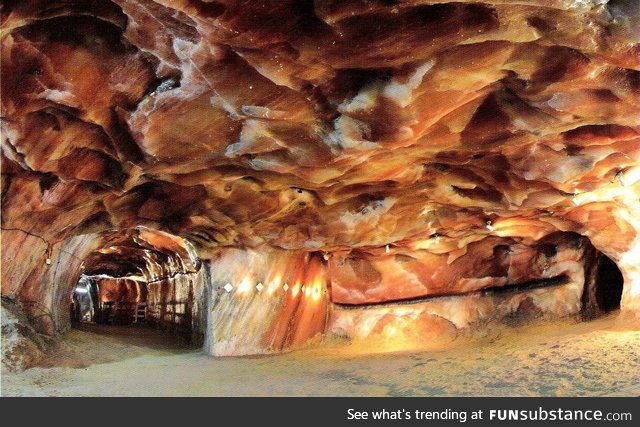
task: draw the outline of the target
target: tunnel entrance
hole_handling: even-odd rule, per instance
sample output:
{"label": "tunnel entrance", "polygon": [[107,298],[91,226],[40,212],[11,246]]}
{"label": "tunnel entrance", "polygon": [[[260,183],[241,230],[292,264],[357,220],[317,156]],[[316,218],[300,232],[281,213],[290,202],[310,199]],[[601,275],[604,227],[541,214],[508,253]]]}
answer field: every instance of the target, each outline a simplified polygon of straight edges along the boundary
{"label": "tunnel entrance", "polygon": [[603,254],[599,255],[597,273],[595,281],[595,299],[602,313],[607,313],[619,309],[622,295],[624,282],[622,274],[615,262]]}
{"label": "tunnel entrance", "polygon": [[72,324],[83,323],[90,323],[96,321],[97,303],[98,299],[97,290],[95,286],[87,276],[82,275],[75,287],[72,294],[71,299],[70,315]]}
{"label": "tunnel entrance", "polygon": [[181,338],[192,345],[202,345],[204,335],[202,321],[202,280],[200,272],[200,262],[186,241],[170,234],[139,227],[107,236],[105,246],[89,254],[84,263],[83,272],[71,293],[71,324],[80,327],[90,324],[112,326],[151,327]]}
{"label": "tunnel entrance", "polygon": [[624,282],[623,276],[615,262],[601,252],[591,246],[587,252],[593,254],[586,257],[585,272],[585,280],[582,302],[582,308],[581,313],[583,320],[589,320],[597,318],[619,309],[621,304]]}

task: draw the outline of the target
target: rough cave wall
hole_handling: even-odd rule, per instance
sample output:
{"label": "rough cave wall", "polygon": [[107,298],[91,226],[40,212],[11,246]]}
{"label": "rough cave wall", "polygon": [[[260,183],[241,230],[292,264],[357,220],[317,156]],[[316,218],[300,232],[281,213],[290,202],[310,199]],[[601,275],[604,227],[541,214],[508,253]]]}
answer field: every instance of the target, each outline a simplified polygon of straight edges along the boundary
{"label": "rough cave wall", "polygon": [[55,335],[65,332],[70,326],[70,307],[72,291],[81,275],[83,258],[100,244],[100,237],[93,234],[71,237],[61,242],[51,243],[36,235],[19,230],[2,229],[2,257],[1,262],[2,294],[2,362],[5,367],[14,370],[26,369],[39,361]]}
{"label": "rough cave wall", "polygon": [[144,282],[138,279],[134,280],[126,277],[118,278],[97,277],[93,279],[97,285],[98,291],[98,303],[111,302],[122,302],[135,304],[146,301],[147,297],[147,290]]}
{"label": "rough cave wall", "polygon": [[[522,2],[370,1],[267,1],[121,0],[109,1],[3,1],[0,19],[2,27],[2,244],[11,265],[3,266],[2,291],[62,312],[50,278],[59,267],[47,267],[41,255],[44,243],[10,231],[24,230],[49,242],[80,242],[92,233],[144,226],[186,237],[204,258],[224,248],[257,248],[350,255],[366,264],[370,253],[425,251],[455,259],[482,239],[507,238],[531,243],[557,231],[580,233],[619,265],[625,278],[622,310],[640,314],[640,135],[640,16],[636,0],[557,0]],[[55,314],[42,331],[64,329],[64,316]],[[74,276],[72,258],[56,274]],[[396,256],[386,268],[402,270],[405,262]],[[80,259],[84,249],[79,244],[71,252]]]}
{"label": "rough cave wall", "polygon": [[598,254],[587,239],[572,233],[554,233],[530,245],[525,242],[504,238],[488,238],[466,245],[467,251],[452,258],[452,254],[435,255],[426,251],[405,252],[392,250],[355,257],[331,257],[328,270],[331,281],[332,306],[328,329],[329,334],[356,340],[377,340],[380,345],[400,343],[405,346],[417,345],[440,340],[454,339],[459,331],[488,326],[496,321],[512,325],[524,324],[535,319],[552,319],[581,314],[587,316],[597,314],[599,309],[595,300],[595,270]]}
{"label": "rough cave wall", "polygon": [[208,285],[208,324],[205,351],[215,356],[265,354],[295,349],[322,339],[326,330],[329,298],[325,268],[318,254],[278,250],[258,250],[222,249],[204,264]]}
{"label": "rough cave wall", "polygon": [[581,284],[584,266],[592,255],[591,246],[587,239],[576,234],[556,232],[537,240],[490,236],[465,242],[454,242],[464,249],[433,253],[427,249],[443,245],[437,236],[415,244],[422,249],[389,248],[373,252],[352,252],[340,255],[336,254],[330,258],[328,271],[331,278],[332,302],[355,305],[450,295],[462,295],[487,289],[501,289],[539,280],[549,280],[566,276],[568,281],[575,281]]}
{"label": "rough cave wall", "polygon": [[42,334],[51,335],[66,331],[70,326],[70,312],[71,294],[82,273],[82,263],[86,256],[102,244],[100,236],[92,234],[73,237],[59,243],[49,244],[41,238],[20,231],[4,230],[2,234],[2,297],[18,301],[23,307],[35,330]]}

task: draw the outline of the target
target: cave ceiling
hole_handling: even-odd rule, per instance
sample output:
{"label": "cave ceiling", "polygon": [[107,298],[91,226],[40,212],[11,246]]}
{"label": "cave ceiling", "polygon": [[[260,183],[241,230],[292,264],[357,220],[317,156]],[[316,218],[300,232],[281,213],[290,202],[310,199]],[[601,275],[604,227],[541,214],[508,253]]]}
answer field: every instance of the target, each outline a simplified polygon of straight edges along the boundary
{"label": "cave ceiling", "polygon": [[145,226],[186,237],[201,253],[220,247],[269,247],[326,252],[357,250],[373,255],[389,251],[427,251],[457,259],[474,241],[509,239],[529,244],[561,229],[591,236],[598,247],[614,255],[626,251],[636,236],[640,169],[640,17],[636,1],[567,0],[458,2],[438,1],[248,1],[144,0],[84,1],[4,1],[2,7],[2,226],[58,241],[80,234]]}

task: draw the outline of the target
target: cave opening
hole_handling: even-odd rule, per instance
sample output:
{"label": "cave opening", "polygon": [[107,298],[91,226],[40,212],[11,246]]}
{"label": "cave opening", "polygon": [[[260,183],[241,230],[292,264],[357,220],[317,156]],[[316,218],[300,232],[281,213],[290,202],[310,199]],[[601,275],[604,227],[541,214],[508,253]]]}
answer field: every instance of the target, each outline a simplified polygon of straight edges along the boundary
{"label": "cave opening", "polygon": [[605,255],[600,254],[597,274],[596,278],[595,293],[596,300],[603,313],[608,313],[619,309],[624,285],[623,275],[615,262]]}
{"label": "cave opening", "polygon": [[597,249],[592,247],[586,251],[584,274],[584,287],[581,304],[582,306],[580,313],[582,319],[586,321],[593,320],[619,310],[621,305],[624,283],[624,277],[617,264],[613,260]]}
{"label": "cave opening", "polygon": [[82,329],[108,330],[114,334],[123,331],[122,327],[129,327],[139,331],[151,328],[163,332],[166,336],[180,339],[191,345],[200,345],[203,340],[201,321],[201,303],[202,281],[200,271],[200,262],[187,242],[179,237],[163,232],[139,227],[107,235],[103,247],[90,253],[83,263],[83,271],[70,294],[70,317],[72,326]]}

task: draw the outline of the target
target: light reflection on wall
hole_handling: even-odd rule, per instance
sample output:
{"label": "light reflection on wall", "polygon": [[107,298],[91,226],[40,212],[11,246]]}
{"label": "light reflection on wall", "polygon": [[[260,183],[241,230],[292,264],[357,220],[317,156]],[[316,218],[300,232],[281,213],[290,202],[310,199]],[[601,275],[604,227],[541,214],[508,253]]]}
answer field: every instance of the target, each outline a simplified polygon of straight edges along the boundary
{"label": "light reflection on wall", "polygon": [[204,351],[216,356],[231,355],[266,354],[304,346],[314,339],[320,339],[325,331],[328,312],[328,297],[325,270],[321,257],[307,253],[294,253],[282,251],[260,252],[225,249],[214,262],[208,265],[210,277],[209,329]]}

